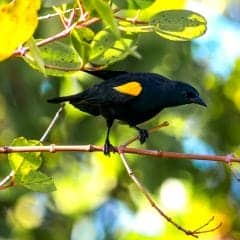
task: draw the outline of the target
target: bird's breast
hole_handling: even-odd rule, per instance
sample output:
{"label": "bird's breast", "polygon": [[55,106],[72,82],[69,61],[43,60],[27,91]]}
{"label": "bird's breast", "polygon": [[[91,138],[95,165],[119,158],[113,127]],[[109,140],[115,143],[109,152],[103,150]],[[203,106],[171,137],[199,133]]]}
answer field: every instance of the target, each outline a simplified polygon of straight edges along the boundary
{"label": "bird's breast", "polygon": [[162,110],[160,109],[140,109],[142,108],[137,105],[133,104],[129,104],[125,106],[119,106],[116,108],[112,109],[112,113],[114,114],[114,118],[127,123],[132,126],[139,124],[146,121],[150,119],[160,112]]}

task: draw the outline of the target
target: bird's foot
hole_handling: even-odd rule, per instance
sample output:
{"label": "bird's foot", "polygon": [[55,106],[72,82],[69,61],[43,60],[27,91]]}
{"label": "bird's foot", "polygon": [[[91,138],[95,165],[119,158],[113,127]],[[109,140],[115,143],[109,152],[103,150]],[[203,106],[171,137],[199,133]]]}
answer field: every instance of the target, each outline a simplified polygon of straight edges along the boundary
{"label": "bird's foot", "polygon": [[148,131],[145,129],[138,129],[139,133],[139,140],[141,144],[143,144],[149,136]]}
{"label": "bird's foot", "polygon": [[109,156],[110,156],[110,152],[116,152],[116,151],[113,145],[108,142],[107,141],[104,145],[103,151],[104,155]]}

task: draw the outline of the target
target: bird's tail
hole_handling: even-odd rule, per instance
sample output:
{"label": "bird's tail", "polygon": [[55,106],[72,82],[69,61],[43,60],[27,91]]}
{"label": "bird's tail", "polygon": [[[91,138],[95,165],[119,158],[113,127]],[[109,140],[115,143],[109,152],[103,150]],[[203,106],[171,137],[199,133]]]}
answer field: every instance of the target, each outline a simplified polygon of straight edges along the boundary
{"label": "bird's tail", "polygon": [[75,95],[67,96],[52,98],[53,99],[48,99],[47,102],[52,103],[56,103],[67,102],[67,101],[71,102],[72,100],[76,100],[76,98],[79,100],[81,100],[81,98],[79,94]]}
{"label": "bird's tail", "polygon": [[55,97],[57,98],[47,99],[47,102],[52,103],[60,103],[66,101],[68,101],[67,97]]}

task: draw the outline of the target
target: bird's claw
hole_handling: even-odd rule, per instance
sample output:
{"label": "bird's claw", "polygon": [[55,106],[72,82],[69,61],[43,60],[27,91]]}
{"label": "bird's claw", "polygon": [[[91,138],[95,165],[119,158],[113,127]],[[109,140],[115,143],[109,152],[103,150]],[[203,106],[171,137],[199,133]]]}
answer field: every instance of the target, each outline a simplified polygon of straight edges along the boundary
{"label": "bird's claw", "polygon": [[141,144],[143,144],[149,136],[148,131],[145,129],[139,129],[139,140]]}
{"label": "bird's claw", "polygon": [[109,156],[110,156],[110,152],[115,152],[115,149],[113,145],[108,142],[107,141],[104,145],[103,151],[104,153],[104,155]]}

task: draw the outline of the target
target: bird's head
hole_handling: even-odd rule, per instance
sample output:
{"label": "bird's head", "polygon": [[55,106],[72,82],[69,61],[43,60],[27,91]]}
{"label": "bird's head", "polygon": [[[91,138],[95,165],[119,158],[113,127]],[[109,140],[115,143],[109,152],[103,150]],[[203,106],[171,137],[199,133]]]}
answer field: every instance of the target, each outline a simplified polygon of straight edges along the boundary
{"label": "bird's head", "polygon": [[186,83],[178,82],[176,80],[175,91],[175,97],[174,97],[176,102],[174,103],[177,105],[181,105],[193,103],[207,107],[205,106],[207,106],[205,102],[203,101],[199,95],[199,93],[195,88],[190,85]]}
{"label": "bird's head", "polygon": [[203,101],[199,95],[199,93],[195,88],[190,85],[184,83],[182,87],[181,88],[180,92],[183,103],[184,104],[188,104],[193,103],[207,107],[206,103]]}

